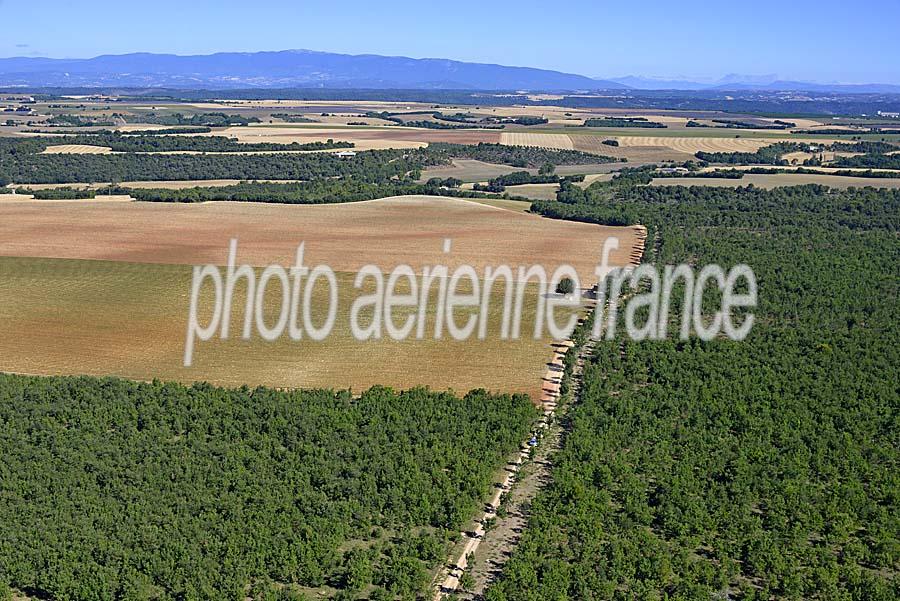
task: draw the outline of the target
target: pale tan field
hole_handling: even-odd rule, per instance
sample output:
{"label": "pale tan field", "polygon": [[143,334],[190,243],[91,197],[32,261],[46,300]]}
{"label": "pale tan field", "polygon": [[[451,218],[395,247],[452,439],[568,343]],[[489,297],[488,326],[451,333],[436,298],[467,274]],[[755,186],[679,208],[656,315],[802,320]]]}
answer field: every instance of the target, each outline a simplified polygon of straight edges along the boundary
{"label": "pale tan field", "polygon": [[[191,286],[190,266],[76,260],[0,257],[0,371],[48,375],[112,375],[140,380],[159,378],[189,383],[200,380],[230,386],[319,387],[350,388],[357,392],[376,384],[401,388],[422,385],[465,392],[477,386],[499,391],[524,392],[538,399],[546,362],[552,351],[549,339],[526,337],[512,342],[498,339],[502,306],[500,301],[490,305],[486,340],[458,341],[433,337],[435,310],[426,314],[426,336],[421,340],[396,341],[389,338],[375,341],[358,341],[350,334],[350,306],[358,295],[374,292],[371,286],[356,290],[352,273],[337,273],[337,316],[332,335],[320,343],[306,339],[294,341],[287,335],[268,343],[256,334],[246,341],[240,337],[247,288],[239,285],[235,292],[236,305],[230,324],[236,334],[223,341],[220,337],[196,344],[191,368],[184,367],[183,359]],[[313,324],[324,322],[328,288],[317,284],[311,298]],[[266,293],[266,320],[274,323],[280,309],[280,291],[274,287]],[[528,295],[522,322],[524,328],[534,328],[535,296]],[[213,296],[209,290],[201,299],[200,311],[204,323],[212,308]],[[407,315],[401,310],[393,319],[401,323]],[[465,320],[464,312],[456,312],[459,323]],[[502,287],[495,298],[502,300]]]}
{"label": "pale tan field", "polygon": [[500,138],[500,143],[507,145],[527,146],[565,150],[573,150],[574,146],[570,137],[565,134],[548,134],[524,132],[502,132]]}
{"label": "pale tan field", "polygon": [[603,144],[604,140],[613,139],[613,136],[602,136],[583,134],[570,136],[575,149],[585,152],[618,158],[626,158],[629,162],[642,163],[664,161],[674,161],[681,162],[693,159],[693,155],[686,152],[680,152],[668,146],[638,145],[621,145],[617,147]]}
{"label": "pale tan field", "polygon": [[72,144],[60,145],[49,146],[42,152],[45,154],[108,154],[112,152],[112,149],[108,147],[88,145]]}
{"label": "pale tan field", "polygon": [[92,202],[104,204],[111,203],[133,202],[134,200],[131,196],[123,195],[99,195],[94,199],[89,200],[81,199],[69,199],[35,200],[32,194],[0,194],[0,204],[26,203],[32,203],[40,205],[46,205],[62,203],[65,204],[81,204],[87,202]]}
{"label": "pale tan field", "polygon": [[[176,264],[225,263],[229,240],[236,236],[240,242],[239,260],[255,265],[292,262],[296,245],[305,240],[309,260],[326,262],[337,271],[354,272],[369,261],[390,266],[407,263],[415,269],[440,263],[450,265],[470,264],[479,270],[493,264],[525,265],[539,261],[546,264],[572,263],[586,281],[591,279],[602,239],[610,235],[620,235],[622,251],[613,255],[613,260],[627,262],[628,249],[634,241],[632,229],[605,227],[520,214],[460,199],[421,196],[392,198],[343,204],[285,206],[276,204],[225,202],[193,204],[149,203],[125,203],[114,206],[90,201],[47,207],[38,202],[5,203],[0,211],[0,256],[43,257]],[[446,256],[441,248],[446,238],[453,240],[452,252]]]}
{"label": "pale tan field", "polygon": [[620,113],[616,113],[599,111],[600,116],[621,117],[631,116],[644,118],[652,122],[664,123],[670,127],[684,126],[688,121],[687,117],[665,114],[644,114],[624,115]]}
{"label": "pale tan field", "polygon": [[627,148],[632,147],[667,147],[677,152],[693,156],[696,152],[755,152],[761,148],[772,144],[780,140],[770,139],[732,138],[700,137],[649,136],[640,136],[620,135],[616,137],[621,147]]}
{"label": "pale tan field", "polygon": [[319,114],[306,114],[307,117],[327,125],[345,125],[363,123],[373,126],[393,126],[393,122],[378,118],[370,117],[362,117],[356,114],[342,113],[343,114],[335,113],[323,116]]}
{"label": "pale tan field", "polygon": [[799,151],[798,152],[788,153],[782,157],[793,164],[795,160],[797,164],[801,164],[806,160],[815,157],[821,157],[826,162],[834,160],[841,157],[848,157],[857,156],[863,153],[841,152],[833,152],[829,151],[825,152],[810,153]]}
{"label": "pale tan field", "polygon": [[624,167],[630,166],[626,163],[615,162],[608,163],[581,165],[560,165],[556,167],[555,173],[560,176],[571,175],[576,175],[607,174],[620,170]]}
{"label": "pale tan field", "polygon": [[747,174],[741,179],[687,178],[659,178],[652,181],[651,185],[660,186],[680,185],[685,186],[737,187],[751,185],[769,189],[779,187],[809,184],[818,184],[837,188],[860,187],[893,188],[900,188],[900,179],[842,176],[811,174]]}
{"label": "pale tan field", "polygon": [[[292,150],[210,151],[173,150],[169,151],[154,151],[139,154],[143,155],[190,155],[213,154],[249,155],[290,154],[335,153],[347,150],[344,148],[331,148],[327,149],[307,150]],[[49,146],[43,153],[48,154],[131,154],[126,152],[114,151],[107,147],[74,144]],[[419,147],[427,145],[423,142],[387,140],[360,140],[358,144],[354,144],[354,150],[368,150],[390,148]]]}
{"label": "pale tan field", "polygon": [[[405,262],[418,271],[424,265],[471,263],[480,274],[484,265],[540,263],[551,269],[559,262],[570,262],[589,279],[604,239],[612,234],[621,238],[622,249],[612,255],[614,264],[626,264],[637,235],[633,228],[610,228],[551,220],[467,201],[418,197],[338,205],[288,206],[233,203],[190,205],[124,204],[113,206],[97,202],[40,205],[26,202],[0,204],[0,268],[0,370],[47,374],[110,374],[139,379],[207,380],[220,384],[260,384],[290,387],[352,387],[355,391],[379,383],[401,388],[421,384],[464,391],[477,386],[539,395],[551,350],[549,338],[502,341],[498,335],[502,293],[488,309],[488,339],[461,341],[443,339],[358,341],[349,334],[349,307],[355,297],[365,292],[353,288],[353,273],[369,261],[387,270]],[[197,343],[194,367],[182,367],[190,291],[191,263],[224,264],[230,237],[239,237],[238,263],[292,265],[296,244],[306,241],[306,265],[327,264],[338,272],[338,318],[332,335],[321,343],[284,337],[269,344],[256,336],[247,342],[236,337]],[[327,291],[317,285],[312,298],[314,322],[320,324]],[[266,295],[266,316],[274,322],[280,293],[277,284]],[[537,297],[529,294],[522,327],[533,328]],[[201,321],[209,314],[213,297],[208,289],[200,308]],[[232,332],[240,332],[242,308],[232,314]],[[454,240],[449,255],[442,251],[445,238]],[[432,308],[426,316],[430,333],[435,317]]]}
{"label": "pale tan field", "polygon": [[584,189],[588,187],[592,184],[599,181],[609,181],[613,178],[614,174],[610,173],[611,174],[596,174],[586,175],[583,182],[577,182],[575,185]]}
{"label": "pale tan field", "polygon": [[472,202],[494,207],[522,213],[527,213],[530,209],[531,205],[531,201],[523,201],[507,199],[471,199]]}
{"label": "pale tan field", "polygon": [[809,126],[801,125],[800,122],[805,120],[785,119],[798,124],[798,128],[802,127],[805,129],[827,129],[831,130],[835,129],[840,130],[844,130],[848,133],[859,132],[858,128],[836,124],[825,124],[818,122],[812,122],[815,124]]}
{"label": "pale tan field", "polygon": [[[356,150],[366,150],[392,148],[419,148],[427,145],[426,141],[401,139],[405,131],[400,128],[377,128],[370,130],[335,125],[328,128],[314,127],[300,127],[294,126],[234,127],[204,135],[222,135],[235,138],[240,142],[249,143],[260,143],[264,142],[286,144],[294,142],[305,143],[330,139],[353,142]],[[372,135],[373,131],[378,133]]]}
{"label": "pale tan field", "polygon": [[[786,118],[780,120],[796,124],[797,129],[811,129],[817,127],[823,127],[823,122],[811,119],[801,118]],[[767,119],[766,120],[774,123],[775,119]]]}
{"label": "pale tan field", "polygon": [[116,126],[114,129],[119,131],[126,132],[132,131],[151,130],[156,130],[167,129],[169,126],[154,124],[143,124],[137,123],[135,124],[124,124]]}
{"label": "pale tan field", "polygon": [[423,171],[420,181],[425,181],[434,177],[445,178],[456,178],[468,183],[477,182],[484,182],[490,179],[519,170],[507,165],[498,165],[475,160],[463,159],[454,159],[451,165],[441,166],[429,168]]}
{"label": "pale tan field", "polygon": [[[308,101],[270,99],[264,100],[238,100],[228,99],[213,103],[196,103],[172,105],[172,108],[189,106],[204,111],[209,110],[220,111],[225,108],[246,109],[272,109],[278,112],[312,112],[311,118],[317,118],[321,112],[348,113],[380,112],[384,111],[393,112],[416,110],[431,110],[434,105],[429,103],[402,102],[390,101],[350,101],[342,100]],[[334,108],[339,106],[340,110]]]}
{"label": "pale tan field", "polygon": [[514,196],[522,196],[530,199],[541,200],[556,200],[556,193],[559,189],[559,184],[552,184],[527,184],[508,186],[506,188],[507,193]]}

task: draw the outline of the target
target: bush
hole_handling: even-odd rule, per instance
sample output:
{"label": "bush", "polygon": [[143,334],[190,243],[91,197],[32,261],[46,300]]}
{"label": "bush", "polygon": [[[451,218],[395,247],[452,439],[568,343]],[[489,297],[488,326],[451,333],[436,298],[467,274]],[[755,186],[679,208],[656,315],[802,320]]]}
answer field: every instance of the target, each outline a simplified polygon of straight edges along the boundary
{"label": "bush", "polygon": [[561,279],[557,285],[556,290],[557,293],[566,295],[574,293],[575,288],[573,280],[567,277]]}

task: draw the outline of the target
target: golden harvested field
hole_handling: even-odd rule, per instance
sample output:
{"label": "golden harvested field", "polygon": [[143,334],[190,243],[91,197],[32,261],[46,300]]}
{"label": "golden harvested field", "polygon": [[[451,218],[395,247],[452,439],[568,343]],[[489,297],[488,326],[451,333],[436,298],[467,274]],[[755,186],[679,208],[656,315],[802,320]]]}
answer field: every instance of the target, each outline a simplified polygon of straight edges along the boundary
{"label": "golden harvested field", "polygon": [[689,178],[658,178],[653,180],[651,185],[658,186],[678,185],[689,186],[734,187],[746,186],[750,184],[763,188],[771,188],[809,184],[818,184],[838,188],[859,187],[900,188],[900,179],[839,176],[820,174],[747,174],[741,179]]}
{"label": "golden harvested field", "polygon": [[521,132],[503,132],[500,136],[500,143],[507,145],[526,146],[566,150],[573,150],[574,146],[570,137],[565,134],[553,134]]}
{"label": "golden harvested field", "polygon": [[456,178],[468,183],[477,182],[483,182],[496,177],[514,172],[519,169],[506,165],[498,165],[470,159],[453,159],[451,165],[432,167],[424,170],[419,181],[426,181],[431,178],[436,177],[447,179],[451,177]]}
{"label": "golden harvested field", "polygon": [[822,157],[823,160],[827,162],[833,161],[841,157],[849,157],[858,156],[863,153],[843,152],[834,152],[830,151],[813,153],[799,151],[785,154],[782,157],[789,162],[793,163],[795,161],[801,165],[805,160],[815,157]]}
{"label": "golden harvested field", "polygon": [[64,144],[60,145],[49,146],[42,152],[45,154],[108,154],[112,152],[111,148],[100,146],[73,144]]}
{"label": "golden harvested field", "polygon": [[[486,265],[543,265],[552,270],[559,262],[571,263],[589,284],[604,238],[618,235],[622,248],[612,256],[614,264],[625,264],[636,238],[633,228],[611,228],[552,220],[463,200],[423,197],[410,197],[337,205],[288,206],[247,203],[209,203],[194,205],[89,202],[67,203],[7,202],[0,205],[0,289],[0,370],[48,374],[69,373],[112,374],[139,379],[207,380],[222,384],[265,384],[275,386],[325,386],[363,388],[376,383],[400,387],[422,384],[463,391],[476,386],[538,394],[551,350],[549,338],[503,341],[496,335],[501,304],[490,305],[488,340],[458,342],[446,339],[357,341],[349,335],[349,305],[361,292],[352,287],[353,274],[368,262],[388,271],[405,262],[418,272],[425,266],[471,264],[480,275]],[[191,264],[224,264],[231,237],[239,238],[238,263],[260,266],[276,263],[291,266],[297,244],[306,242],[306,265],[327,264],[338,273],[339,307],[335,330],[323,343],[292,341],[286,336],[273,343],[235,338],[197,343],[193,368],[182,367],[190,291]],[[326,288],[316,287],[312,301],[314,321],[321,315]],[[533,325],[535,296],[529,294],[522,327]],[[232,313],[233,331],[240,331],[241,309]],[[212,294],[206,294],[199,315],[208,315]],[[268,290],[268,308],[279,294],[277,284]],[[454,241],[449,255],[442,251],[446,237]]]}
{"label": "golden harvested field", "polygon": [[522,213],[527,213],[530,209],[531,205],[531,201],[523,201],[507,199],[472,199],[472,201],[477,203]]}
{"label": "golden harvested field", "polygon": [[130,123],[132,124],[123,124],[112,128],[118,131],[126,132],[133,131],[159,130],[168,128],[169,126],[154,124]]}
{"label": "golden harvested field", "polygon": [[653,162],[669,160],[681,162],[692,159],[694,155],[684,152],[677,151],[668,146],[636,145],[622,145],[620,139],[620,146],[616,147],[601,143],[605,140],[613,139],[614,136],[583,135],[570,135],[575,150],[619,158],[625,158],[631,162]]}
{"label": "golden harvested field", "polygon": [[509,194],[515,196],[523,196],[530,199],[541,200],[556,200],[556,193],[559,189],[559,184],[551,183],[549,184],[526,184],[507,186],[506,189]]}
{"label": "golden harvested field", "polygon": [[555,174],[562,176],[569,175],[576,175],[607,174],[620,170],[628,165],[624,163],[616,162],[614,163],[608,163],[581,165],[560,165],[556,167]]}
{"label": "golden harvested field", "polygon": [[359,150],[391,148],[417,148],[425,146],[429,142],[452,142],[462,144],[484,142],[499,142],[501,135],[499,131],[485,130],[428,130],[397,126],[385,127],[344,127],[333,125],[327,127],[286,125],[277,126],[235,127],[226,129],[215,134],[237,138],[241,142],[252,143],[263,142],[282,143],[324,141],[330,138],[335,140],[353,142]]}
{"label": "golden harvested field", "polygon": [[305,143],[330,139],[353,142],[356,150],[366,150],[392,148],[419,148],[428,145],[423,141],[398,139],[403,137],[404,131],[399,129],[391,131],[386,128],[382,131],[378,129],[373,130],[357,129],[351,127],[313,128],[286,127],[233,127],[216,134],[236,138],[239,142],[250,143],[270,143],[289,144],[293,142]]}
{"label": "golden harvested field", "polygon": [[[500,302],[491,306],[487,341],[457,341],[447,339],[356,341],[349,332],[350,305],[357,294],[372,293],[371,287],[359,292],[353,288],[354,274],[337,273],[339,299],[337,320],[331,336],[322,342],[291,340],[287,335],[269,344],[256,335],[250,340],[216,338],[196,345],[192,368],[182,366],[191,282],[190,266],[76,260],[0,258],[0,370],[22,373],[112,375],[141,380],[157,378],[187,382],[203,380],[223,385],[266,385],[278,387],[330,387],[362,390],[378,383],[398,388],[422,385],[464,392],[476,387],[529,393],[537,398],[551,348],[549,340],[526,337],[516,341],[499,341]],[[318,285],[312,298],[314,323],[323,322],[328,290]],[[533,324],[535,308],[534,296],[529,294],[522,325]],[[277,320],[276,290],[267,300],[266,315]],[[241,332],[242,304],[231,320],[232,332]],[[201,315],[209,315],[213,299],[207,294],[200,308]],[[237,287],[235,299],[245,299],[245,287]],[[429,330],[433,327],[434,313],[430,310],[426,318]],[[394,319],[403,321],[402,312]]]}
{"label": "golden harvested field", "polygon": [[[229,238],[239,237],[242,261],[255,265],[292,262],[296,244],[305,240],[310,260],[328,263],[336,271],[355,272],[369,261],[390,266],[407,263],[417,270],[426,264],[472,265],[478,270],[493,264],[571,263],[586,280],[591,277],[602,240],[609,235],[619,235],[623,248],[612,260],[627,260],[627,248],[635,241],[629,228],[612,228],[524,215],[461,199],[421,196],[407,196],[344,204],[296,205],[232,202],[212,202],[197,204],[151,203],[126,203],[115,205],[87,201],[48,208],[37,202],[5,203],[0,211],[0,256],[44,257],[174,264],[224,263]],[[451,254],[443,254],[442,243],[447,238],[454,240]]]}
{"label": "golden harvested field", "polygon": [[646,136],[632,136],[623,135],[615,137],[622,148],[639,147],[667,147],[677,152],[692,155],[698,152],[755,152],[760,148],[770,145],[781,140],[773,139],[731,138],[703,137]]}
{"label": "golden harvested field", "polygon": [[[32,195],[26,194],[0,194],[0,204],[32,203],[39,205],[45,205],[61,203],[65,204],[69,203],[74,204],[82,204],[86,201],[83,199],[64,199],[42,200],[35,200]],[[89,201],[102,204],[129,202],[135,202],[131,196],[123,195],[99,195],[96,199]]]}
{"label": "golden harvested field", "polygon": [[[783,119],[783,121],[787,121],[795,124],[798,129],[810,129],[818,127],[826,127],[833,128],[833,126],[826,126],[821,121],[817,120],[802,118],[793,118]],[[772,118],[766,120],[774,123],[776,119]]]}
{"label": "golden harvested field", "polygon": [[588,187],[592,184],[599,181],[609,181],[613,178],[614,174],[610,173],[608,174],[596,174],[586,175],[584,181],[575,183],[576,186],[584,189]]}

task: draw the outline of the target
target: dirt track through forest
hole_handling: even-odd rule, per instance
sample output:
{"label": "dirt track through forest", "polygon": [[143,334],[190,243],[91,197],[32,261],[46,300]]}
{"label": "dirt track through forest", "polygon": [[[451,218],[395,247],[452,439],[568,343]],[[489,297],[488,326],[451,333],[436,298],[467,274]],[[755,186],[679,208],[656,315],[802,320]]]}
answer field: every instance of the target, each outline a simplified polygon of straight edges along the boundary
{"label": "dirt track through forest", "polygon": [[[462,533],[462,547],[457,546],[448,562],[434,580],[434,601],[439,601],[454,593],[465,599],[479,599],[489,584],[498,578],[527,526],[530,505],[540,490],[551,482],[552,454],[560,449],[565,435],[564,428],[557,415],[557,410],[565,400],[565,412],[581,399],[583,366],[595,347],[595,341],[590,338],[578,350],[578,356],[569,381],[569,393],[563,398],[561,389],[565,367],[564,356],[575,344],[571,339],[557,343],[544,380],[541,404],[543,415],[513,460],[504,467],[504,473],[482,515],[477,519],[473,530]],[[632,249],[631,260],[626,270],[632,269],[641,262],[644,253],[647,231],[643,226],[635,226],[637,243]],[[460,591],[460,581],[466,571],[471,574],[474,584],[469,590]],[[580,324],[596,309],[596,303],[592,301],[585,305]],[[503,501],[507,512],[501,519],[498,514]]]}

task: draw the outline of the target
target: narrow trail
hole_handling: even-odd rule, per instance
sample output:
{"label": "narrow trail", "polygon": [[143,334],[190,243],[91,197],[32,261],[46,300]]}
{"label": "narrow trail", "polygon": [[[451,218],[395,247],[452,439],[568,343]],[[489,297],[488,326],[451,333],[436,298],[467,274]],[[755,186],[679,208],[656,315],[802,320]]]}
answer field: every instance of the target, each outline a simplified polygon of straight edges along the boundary
{"label": "narrow trail", "polygon": [[[575,345],[570,339],[554,345],[555,351],[544,380],[542,402],[543,415],[538,421],[528,441],[524,443],[513,460],[504,467],[504,474],[482,515],[476,520],[474,530],[462,533],[464,545],[455,547],[453,556],[435,580],[434,600],[438,601],[455,592],[460,599],[476,599],[498,575],[524,532],[531,503],[539,491],[551,481],[551,455],[561,447],[564,436],[563,428],[557,416],[557,408],[563,400],[564,411],[580,397],[581,375],[586,355],[593,349],[593,341],[589,341],[581,347],[570,380],[570,390],[565,399],[560,399],[560,389],[564,375],[564,354]],[[475,583],[466,591],[460,591],[460,578],[468,570]],[[585,317],[593,311],[595,305],[591,303],[586,306]],[[501,501],[504,511],[500,516]]]}
{"label": "narrow trail", "polygon": [[[434,601],[439,601],[453,595],[460,599],[479,599],[489,584],[498,578],[525,530],[532,502],[540,490],[551,482],[552,455],[562,447],[566,433],[563,420],[558,419],[582,400],[584,366],[597,344],[589,335],[579,349],[568,383],[568,393],[562,398],[561,391],[565,368],[564,355],[576,344],[570,339],[554,345],[554,353],[543,381],[541,403],[543,414],[529,439],[524,442],[515,458],[505,466],[503,476],[472,531],[462,533],[462,546],[456,545],[449,561],[438,573],[434,580]],[[643,226],[635,226],[637,242],[632,249],[626,270],[631,270],[643,261],[648,230]],[[579,325],[596,310],[596,301],[589,301],[585,306]],[[473,577],[468,590],[460,590],[460,580],[467,571]],[[499,516],[503,502],[503,516]],[[653,244],[659,244],[656,235]]]}

